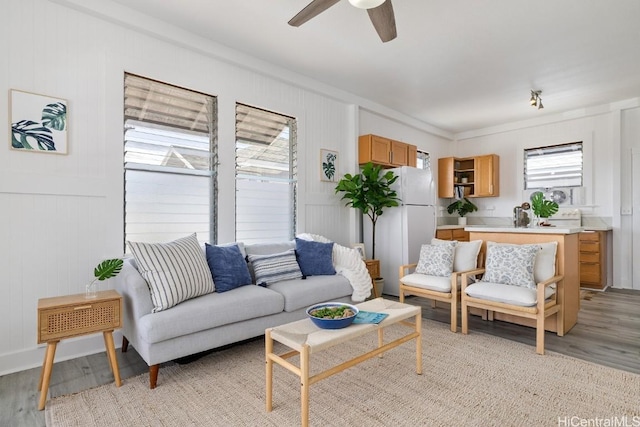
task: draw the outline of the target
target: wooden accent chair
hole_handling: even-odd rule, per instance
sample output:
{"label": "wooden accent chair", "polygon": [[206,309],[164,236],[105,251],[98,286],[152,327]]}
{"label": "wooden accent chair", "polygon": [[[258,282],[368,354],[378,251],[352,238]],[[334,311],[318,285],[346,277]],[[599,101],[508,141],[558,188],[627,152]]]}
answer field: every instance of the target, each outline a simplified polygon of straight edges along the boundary
{"label": "wooden accent chair", "polygon": [[[487,310],[489,320],[493,320],[494,311],[513,316],[534,319],[536,331],[536,353],[544,355],[544,345],[545,323],[547,318],[557,313],[556,320],[556,329],[558,336],[564,335],[562,305],[557,296],[562,289],[564,276],[556,274],[556,262],[557,242],[527,245],[505,244],[487,242],[487,251],[485,268],[463,273],[461,281],[461,302],[462,334],[468,334],[468,316],[470,307]],[[482,280],[472,284],[467,281],[469,275],[484,273]]]}
{"label": "wooden accent chair", "polygon": [[[463,273],[472,271],[482,264],[482,255],[480,251],[482,240],[477,240],[472,242],[457,242],[454,249],[452,271],[449,276],[440,276],[414,272],[418,264],[414,263],[400,266],[399,271],[399,302],[404,302],[405,296],[413,295],[432,300],[432,307],[436,306],[436,300],[450,304],[450,327],[452,332],[457,332],[457,316],[460,297],[459,292]],[[442,244],[442,242],[450,242],[437,239],[433,239],[432,244]],[[469,273],[466,280],[474,280]]]}

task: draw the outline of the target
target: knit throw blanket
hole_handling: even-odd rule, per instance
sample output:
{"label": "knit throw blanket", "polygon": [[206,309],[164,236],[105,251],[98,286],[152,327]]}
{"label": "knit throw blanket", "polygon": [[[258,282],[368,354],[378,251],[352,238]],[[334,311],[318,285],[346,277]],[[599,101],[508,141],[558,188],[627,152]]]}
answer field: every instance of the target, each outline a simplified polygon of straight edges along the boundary
{"label": "knit throw blanket", "polygon": [[[356,302],[361,302],[371,295],[372,285],[372,281],[367,268],[358,251],[354,249],[342,246],[334,242],[332,255],[334,266],[336,273],[344,276],[350,283],[353,289],[352,300]],[[324,243],[330,243],[332,241],[323,236],[312,234],[304,233],[296,236],[301,239],[316,241]]]}

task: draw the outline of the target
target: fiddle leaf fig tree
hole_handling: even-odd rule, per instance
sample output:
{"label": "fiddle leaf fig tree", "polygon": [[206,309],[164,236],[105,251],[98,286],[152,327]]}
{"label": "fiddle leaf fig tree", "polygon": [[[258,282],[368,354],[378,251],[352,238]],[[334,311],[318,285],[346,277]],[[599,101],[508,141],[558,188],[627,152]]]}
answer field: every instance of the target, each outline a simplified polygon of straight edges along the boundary
{"label": "fiddle leaf fig tree", "polygon": [[399,178],[391,171],[384,172],[381,166],[369,162],[361,169],[360,173],[355,175],[347,174],[340,180],[335,188],[335,193],[343,193],[341,200],[346,200],[345,206],[349,206],[360,210],[364,215],[368,216],[372,223],[372,258],[375,258],[375,237],[376,223],[380,215],[382,215],[386,208],[395,207],[399,206],[400,199],[397,196],[397,192],[390,187]]}

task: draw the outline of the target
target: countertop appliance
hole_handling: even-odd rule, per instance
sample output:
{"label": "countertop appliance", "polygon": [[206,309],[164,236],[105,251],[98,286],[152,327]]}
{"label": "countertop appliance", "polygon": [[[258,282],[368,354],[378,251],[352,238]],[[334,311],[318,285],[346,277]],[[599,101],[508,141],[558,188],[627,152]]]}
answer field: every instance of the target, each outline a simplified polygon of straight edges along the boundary
{"label": "countertop appliance", "polygon": [[[401,203],[399,207],[386,208],[378,219],[376,226],[375,258],[379,260],[381,273],[384,283],[383,294],[399,296],[399,283],[398,270],[401,265],[418,262],[420,251],[422,244],[429,244],[435,235],[436,223],[435,189],[431,171],[417,168],[403,166],[399,168],[389,169],[399,176],[392,188],[398,193]],[[363,217],[363,233],[367,254],[372,254],[372,224],[368,218]]]}
{"label": "countertop appliance", "polygon": [[580,209],[568,208],[559,208],[558,212],[552,216],[548,218],[547,222],[558,227],[566,227],[570,228],[575,227],[581,227],[582,225],[581,213]]}

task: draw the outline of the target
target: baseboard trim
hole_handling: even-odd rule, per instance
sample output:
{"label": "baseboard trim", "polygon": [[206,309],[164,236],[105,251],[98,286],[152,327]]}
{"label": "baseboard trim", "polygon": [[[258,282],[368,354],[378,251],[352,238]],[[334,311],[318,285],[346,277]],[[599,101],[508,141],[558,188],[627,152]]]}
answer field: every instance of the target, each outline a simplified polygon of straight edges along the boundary
{"label": "baseboard trim", "polygon": [[[105,351],[105,347],[104,340],[101,334],[95,334],[88,336],[80,337],[64,340],[59,343],[57,347],[54,363]],[[12,353],[0,355],[0,364],[3,368],[0,372],[0,376],[35,368],[41,369],[44,358],[46,344],[41,344],[28,349]],[[116,330],[113,335],[116,348],[120,347],[122,339],[122,333]]]}

